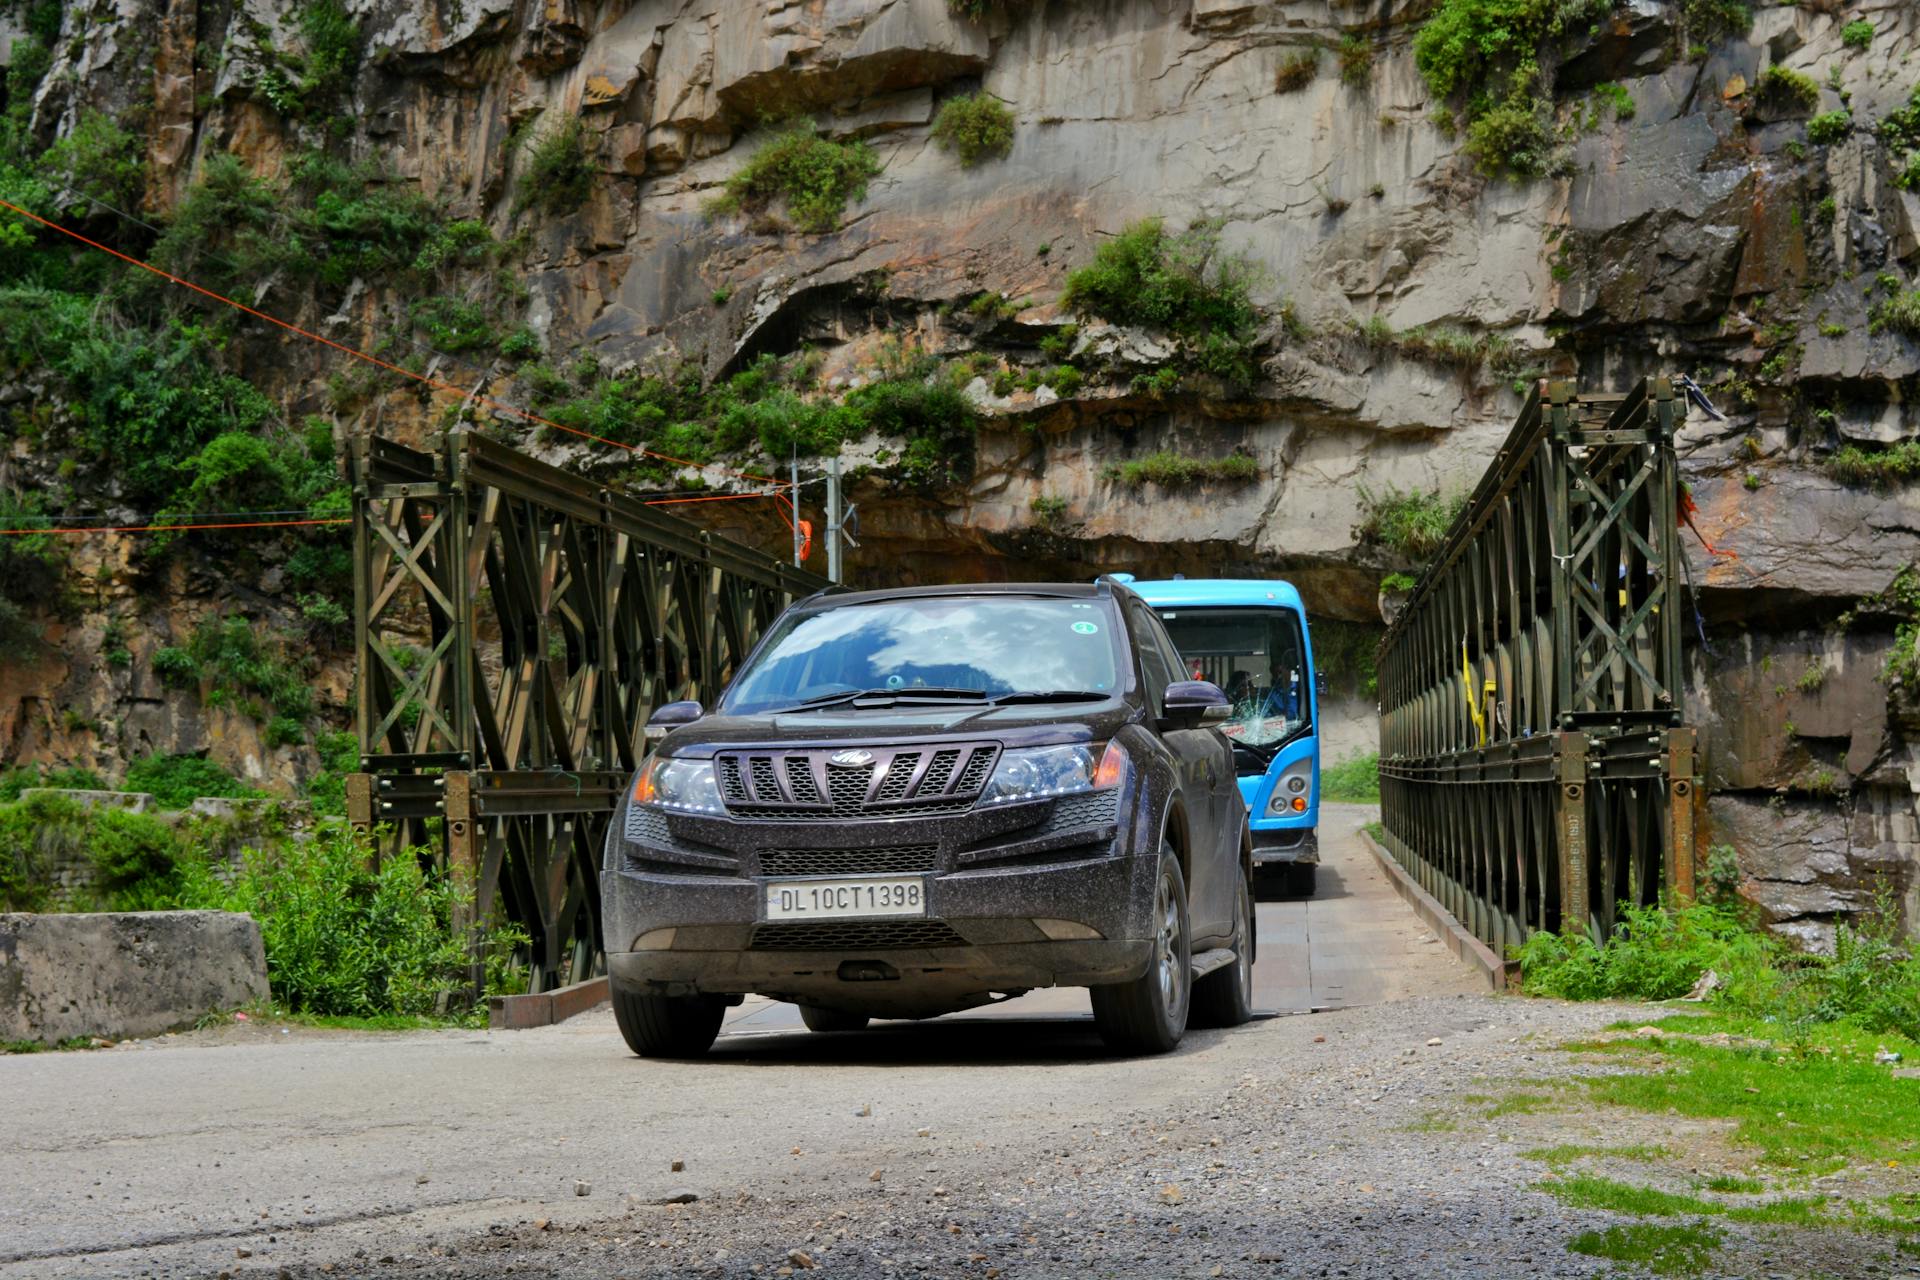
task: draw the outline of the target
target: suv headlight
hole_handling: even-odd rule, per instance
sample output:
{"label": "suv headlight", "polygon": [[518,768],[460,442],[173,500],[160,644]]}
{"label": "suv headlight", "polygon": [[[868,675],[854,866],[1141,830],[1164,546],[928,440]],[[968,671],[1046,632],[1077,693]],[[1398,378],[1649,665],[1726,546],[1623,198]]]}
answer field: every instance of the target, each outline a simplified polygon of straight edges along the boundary
{"label": "suv headlight", "polygon": [[1131,765],[1125,749],[1116,742],[1109,742],[1102,753],[1091,746],[1078,744],[1061,746],[1011,749],[1003,752],[977,803],[984,806],[1104,790],[1120,785]]}
{"label": "suv headlight", "polygon": [[643,764],[636,777],[632,798],[635,804],[676,811],[700,813],[724,813],[724,809],[713,765],[711,760],[663,758],[656,757]]}

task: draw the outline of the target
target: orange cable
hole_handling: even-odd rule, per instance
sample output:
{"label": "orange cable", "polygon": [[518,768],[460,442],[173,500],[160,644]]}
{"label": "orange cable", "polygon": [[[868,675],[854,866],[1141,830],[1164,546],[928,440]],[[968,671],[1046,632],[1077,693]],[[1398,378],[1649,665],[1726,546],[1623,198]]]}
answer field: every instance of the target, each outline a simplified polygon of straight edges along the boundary
{"label": "orange cable", "polygon": [[[92,239],[2,199],[0,207],[118,259],[261,320],[385,370],[537,424],[678,465],[703,468],[707,465],[641,448],[558,423],[506,403],[386,362],[358,349],[317,334],[246,305]],[[782,484],[774,477],[716,467],[723,474],[764,483]]]}

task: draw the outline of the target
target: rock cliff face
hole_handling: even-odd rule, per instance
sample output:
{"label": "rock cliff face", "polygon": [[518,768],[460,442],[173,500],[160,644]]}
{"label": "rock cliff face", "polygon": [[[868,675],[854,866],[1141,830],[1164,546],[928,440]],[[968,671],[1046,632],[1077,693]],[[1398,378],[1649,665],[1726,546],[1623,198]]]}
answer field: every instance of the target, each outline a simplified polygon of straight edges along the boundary
{"label": "rock cliff face", "polygon": [[[1737,848],[1746,891],[1792,933],[1817,942],[1885,876],[1910,893],[1920,766],[1882,676],[1905,605],[1866,610],[1844,631],[1830,625],[1917,559],[1920,503],[1888,458],[1920,432],[1911,394],[1920,348],[1885,312],[1906,292],[1920,247],[1899,139],[1872,127],[1907,106],[1920,12],[1900,0],[1762,8],[1747,33],[1707,39],[1679,4],[1629,0],[1545,44],[1556,154],[1544,178],[1486,177],[1442,127],[1411,48],[1432,4],[1335,0],[1006,0],[970,13],[941,0],[347,0],[364,54],[327,118],[284,108],[315,5],[286,0],[69,3],[30,108],[33,138],[46,147],[104,111],[144,140],[143,219],[166,224],[219,154],[271,178],[316,145],[367,162],[510,241],[525,319],[555,363],[590,352],[608,372],[688,359],[710,380],[809,346],[823,352],[819,395],[858,386],[883,339],[982,362],[967,392],[982,421],[959,480],[908,485],[888,465],[900,443],[878,435],[847,447],[863,537],[849,570],[861,583],[1134,573],[1287,575],[1322,617],[1372,623],[1379,576],[1411,562],[1361,533],[1372,494],[1464,490],[1483,469],[1519,405],[1515,377],[1549,372],[1613,390],[1648,372],[1692,372],[1730,417],[1693,416],[1681,439],[1703,534],[1729,555],[1693,554],[1701,630],[1693,708],[1707,734],[1714,837]],[[0,676],[0,739],[10,757],[105,765],[146,750],[207,749],[254,777],[293,781],[314,767],[304,747],[266,748],[250,722],[155,681],[150,655],[210,610],[283,618],[288,606],[271,560],[209,564],[189,545],[162,571],[104,536],[69,562],[88,597],[49,623],[46,647]],[[1259,377],[1243,392],[1192,379],[1156,394],[1135,377],[1167,362],[1155,335],[1083,318],[1071,341],[1087,376],[1066,391],[994,376],[1037,366],[1042,337],[1061,339],[1063,277],[1130,222],[1155,215],[1176,226],[1213,219],[1226,246],[1264,263]],[[879,170],[834,230],[808,235],[773,210],[713,215],[705,206],[746,160],[764,123],[806,114],[828,138],[865,141]],[[285,275],[260,285],[259,304],[355,343],[390,335],[396,292],[368,279],[329,294]],[[292,415],[326,411],[331,354],[257,335],[234,344],[233,365]],[[529,143],[579,118],[592,173],[579,207],[553,214],[527,188]],[[983,89],[1013,114],[1005,155],[965,167],[932,134],[941,104]],[[1156,452],[1254,459],[1257,480],[1130,486],[1108,469]],[[22,432],[10,449],[9,480],[111,508],[113,459],[89,460],[69,487]],[[445,424],[411,392],[383,390],[332,414],[337,429],[420,435]],[[787,535],[771,511],[737,502],[713,520],[734,536],[775,545]],[[433,364],[434,371],[512,400],[511,367]],[[614,474],[603,449],[533,439],[553,459]],[[130,664],[110,668],[97,656],[114,621],[133,632]],[[142,234],[110,213],[82,211],[88,228],[137,246]],[[317,667],[337,709],[349,678],[336,651]],[[1771,66],[1810,76],[1799,95],[1764,92]],[[12,400],[58,395],[27,369]],[[1810,133],[1808,117],[1844,110],[1844,123]],[[984,293],[1027,305],[972,308]]]}

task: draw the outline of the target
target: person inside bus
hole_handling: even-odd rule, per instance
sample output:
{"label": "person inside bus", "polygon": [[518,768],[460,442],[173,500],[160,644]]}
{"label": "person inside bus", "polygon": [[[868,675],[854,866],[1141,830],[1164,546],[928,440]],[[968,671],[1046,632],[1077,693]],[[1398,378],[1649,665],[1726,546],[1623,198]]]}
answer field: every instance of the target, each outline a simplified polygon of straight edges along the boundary
{"label": "person inside bus", "polygon": [[1268,717],[1283,717],[1291,721],[1300,719],[1301,672],[1285,655],[1275,659],[1270,672],[1272,681],[1260,713]]}

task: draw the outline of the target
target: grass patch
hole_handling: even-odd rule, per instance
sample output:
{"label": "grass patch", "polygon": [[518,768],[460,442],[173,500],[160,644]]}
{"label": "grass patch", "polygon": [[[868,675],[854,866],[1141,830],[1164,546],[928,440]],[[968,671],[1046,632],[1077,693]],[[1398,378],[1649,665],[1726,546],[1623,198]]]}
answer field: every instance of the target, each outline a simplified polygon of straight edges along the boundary
{"label": "grass patch", "polygon": [[1362,521],[1354,531],[1360,541],[1379,544],[1408,557],[1422,559],[1439,550],[1454,522],[1467,506],[1466,495],[1445,496],[1439,491],[1400,490],[1392,485],[1377,495],[1362,486],[1359,491],[1363,509]]}
{"label": "grass patch", "polygon": [[1728,1174],[1719,1174],[1706,1179],[1701,1185],[1707,1190],[1725,1194],[1758,1194],[1766,1191],[1766,1185],[1763,1180],[1749,1176]]}
{"label": "grass patch", "polygon": [[1144,458],[1109,465],[1102,470],[1102,477],[1128,489],[1139,489],[1151,483],[1166,488],[1184,488],[1213,483],[1244,483],[1257,479],[1260,473],[1257,462],[1250,456],[1237,453],[1216,459],[1200,459],[1165,451],[1159,451]]}
{"label": "grass patch", "polygon": [[1619,1146],[1603,1146],[1583,1144],[1559,1144],[1552,1147],[1532,1149],[1521,1153],[1523,1158],[1542,1162],[1556,1167],[1568,1165],[1583,1159],[1614,1159],[1645,1163],[1653,1163],[1672,1155],[1666,1146],[1643,1144]]}
{"label": "grass patch", "polygon": [[836,230],[848,201],[864,200],[869,182],[880,170],[878,159],[865,142],[838,143],[819,135],[811,121],[799,120],[782,127],[757,146],[745,165],[727,180],[721,193],[706,204],[711,214],[764,210],[781,203],[798,231],[817,234]]}
{"label": "grass patch", "polygon": [[949,99],[941,106],[930,133],[937,145],[954,153],[963,166],[971,167],[985,160],[1003,157],[1011,148],[1014,130],[1014,117],[1004,104],[991,94],[982,91]]}
{"label": "grass patch", "polygon": [[1363,34],[1351,33],[1344,37],[1336,52],[1341,81],[1351,88],[1364,89],[1370,82],[1375,55],[1373,43]]}
{"label": "grass patch", "polygon": [[1098,246],[1093,262],[1069,272],[1061,304],[1080,315],[1095,315],[1117,324],[1138,326],[1168,333],[1179,346],[1181,369],[1214,377],[1236,390],[1249,389],[1257,375],[1255,353],[1260,315],[1250,296],[1264,272],[1251,258],[1221,248],[1219,223],[1205,220],[1180,233],[1168,233],[1159,218],[1139,221]]}
{"label": "grass patch", "polygon": [[1723,1238],[1720,1232],[1704,1225],[1673,1226],[1649,1224],[1633,1224],[1582,1233],[1574,1237],[1567,1245],[1569,1251],[1638,1267],[1659,1276],[1690,1276],[1702,1274],[1710,1267]]}
{"label": "grass patch", "polygon": [[1275,92],[1283,94],[1296,92],[1305,88],[1316,77],[1320,54],[1319,48],[1315,46],[1299,50],[1283,58],[1276,69],[1275,80]]}
{"label": "grass patch", "polygon": [[174,755],[152,754],[135,761],[128,770],[123,783],[124,790],[153,794],[163,809],[176,810],[187,808],[194,800],[204,797],[229,798],[253,798],[263,794],[204,757],[186,754]]}
{"label": "grass patch", "polygon": [[1870,46],[1876,33],[1875,23],[1863,19],[1848,22],[1842,27],[1841,37],[1844,46],[1862,52]]}
{"label": "grass patch", "polygon": [[1760,77],[1754,89],[1755,102],[1770,110],[1782,114],[1810,113],[1819,102],[1819,86],[1810,76],[1779,64],[1768,67]]}
{"label": "grass patch", "polygon": [[1379,761],[1378,752],[1352,756],[1334,765],[1322,767],[1320,798],[1325,801],[1353,803],[1378,803],[1380,798]]}
{"label": "grass patch", "polygon": [[1428,1112],[1420,1119],[1402,1127],[1402,1132],[1431,1133],[1457,1132],[1459,1126],[1457,1120],[1438,1112]]}
{"label": "grass patch", "polygon": [[1494,1101],[1485,1109],[1484,1118],[1493,1119],[1513,1115],[1528,1115],[1551,1109],[1555,1104],[1555,1100],[1545,1095],[1521,1092],[1509,1094]]}

